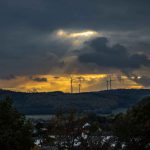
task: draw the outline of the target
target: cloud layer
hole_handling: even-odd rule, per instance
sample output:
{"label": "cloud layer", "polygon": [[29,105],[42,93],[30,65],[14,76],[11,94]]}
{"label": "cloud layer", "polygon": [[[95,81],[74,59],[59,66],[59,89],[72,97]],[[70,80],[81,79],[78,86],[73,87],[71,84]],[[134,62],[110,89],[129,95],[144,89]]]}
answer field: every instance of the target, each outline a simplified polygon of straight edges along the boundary
{"label": "cloud layer", "polygon": [[[130,54],[126,48],[126,47],[123,46],[118,44],[111,46],[107,46],[108,40],[107,38],[101,37],[99,38],[97,38],[91,41],[86,43],[87,49],[88,49],[87,51],[85,50],[83,51],[85,52],[80,55],[79,56],[79,61],[86,63],[94,63],[101,67],[117,68],[118,69],[122,70],[122,71],[130,69],[131,70],[138,69],[142,66],[150,66],[150,60],[146,55],[142,54]],[[84,47],[83,49],[85,49]],[[89,50],[90,48],[90,52]]]}
{"label": "cloud layer", "polygon": [[150,61],[150,10],[149,8],[150,4],[149,0],[81,0],[44,0],[46,1],[40,0],[7,0],[3,1],[0,1],[0,19],[1,17],[0,29],[0,79],[5,80],[12,80],[16,78],[16,76],[29,76],[51,74],[71,74],[78,73],[82,74],[99,73],[107,73],[120,71],[127,75],[128,77],[136,73],[144,77],[137,82],[144,85],[149,86],[149,79],[148,77],[150,73],[149,69]]}

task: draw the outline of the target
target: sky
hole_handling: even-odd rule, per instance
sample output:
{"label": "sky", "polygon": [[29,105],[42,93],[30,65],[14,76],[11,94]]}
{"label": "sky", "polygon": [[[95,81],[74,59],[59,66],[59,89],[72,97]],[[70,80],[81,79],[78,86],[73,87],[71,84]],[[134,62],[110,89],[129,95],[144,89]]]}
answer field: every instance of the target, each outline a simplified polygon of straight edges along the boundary
{"label": "sky", "polygon": [[70,92],[70,81],[73,80],[73,92],[78,92],[81,85],[81,92],[105,90],[106,88],[107,80],[112,80],[112,89],[125,88],[150,88],[150,8],[150,0],[12,0],[1,0],[0,3],[0,82],[0,88],[18,91],[33,92],[61,91],[66,92]]}

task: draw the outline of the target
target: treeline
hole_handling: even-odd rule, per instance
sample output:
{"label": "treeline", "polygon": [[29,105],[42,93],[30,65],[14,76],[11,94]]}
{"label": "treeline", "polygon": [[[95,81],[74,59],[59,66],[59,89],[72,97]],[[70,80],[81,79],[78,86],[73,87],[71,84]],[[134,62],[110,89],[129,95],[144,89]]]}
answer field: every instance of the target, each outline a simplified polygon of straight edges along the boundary
{"label": "treeline", "polygon": [[43,133],[42,130],[44,126],[40,128],[40,124],[38,124],[38,132],[41,132],[43,136],[43,140],[41,144],[50,148],[54,148],[62,150],[68,149],[69,150],[146,150],[150,149],[150,98],[145,98],[139,104],[135,106],[131,109],[125,114],[119,114],[115,116],[106,116],[108,117],[97,116],[93,114],[89,114],[85,116],[80,117],[73,111],[67,114],[61,112],[57,113],[55,117],[51,119],[45,128],[46,129]]}
{"label": "treeline", "polygon": [[98,92],[80,93],[72,94],[59,92],[37,93],[27,93],[15,92],[0,90],[0,100],[4,98],[5,96],[9,96],[13,99],[13,103],[17,110],[22,113],[27,115],[42,114],[54,114],[61,108],[66,111],[67,110],[71,108],[75,108],[77,111],[82,113],[93,112],[97,114],[107,114],[119,112],[126,110],[137,103],[144,97],[148,95],[150,95],[150,90],[143,89],[137,90],[127,89],[129,90],[122,89],[124,90],[118,90],[102,91]]}
{"label": "treeline", "polygon": [[119,114],[115,116],[108,116],[106,117],[102,116],[98,116],[94,113],[90,113],[82,116],[78,114],[75,110],[71,110],[67,113],[64,113],[64,111],[60,111],[52,118],[46,122],[39,122],[32,124],[22,115],[13,107],[11,100],[7,98],[7,99],[0,102],[0,149],[5,150],[29,150],[33,149],[46,150],[149,150],[150,148],[150,97],[147,97],[138,104],[132,108],[128,110],[126,114]]}

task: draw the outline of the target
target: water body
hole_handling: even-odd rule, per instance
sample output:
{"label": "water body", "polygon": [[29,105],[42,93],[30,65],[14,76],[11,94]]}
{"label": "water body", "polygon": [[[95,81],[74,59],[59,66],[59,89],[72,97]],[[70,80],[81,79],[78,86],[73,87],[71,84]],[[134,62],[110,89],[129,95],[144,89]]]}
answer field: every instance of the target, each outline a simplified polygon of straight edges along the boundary
{"label": "water body", "polygon": [[26,115],[26,118],[29,119],[34,119],[37,120],[35,119],[39,120],[37,119],[47,120],[52,119],[50,118],[54,117],[54,115]]}

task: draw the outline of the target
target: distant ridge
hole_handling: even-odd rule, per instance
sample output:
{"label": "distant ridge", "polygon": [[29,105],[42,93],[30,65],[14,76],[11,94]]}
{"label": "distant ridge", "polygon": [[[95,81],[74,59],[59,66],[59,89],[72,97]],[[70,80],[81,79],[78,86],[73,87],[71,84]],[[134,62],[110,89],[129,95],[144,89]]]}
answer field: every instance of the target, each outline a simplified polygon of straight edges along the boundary
{"label": "distant ridge", "polygon": [[15,106],[19,111],[25,114],[51,114],[55,113],[59,110],[61,109],[66,110],[71,109],[75,109],[79,112],[93,112],[99,114],[108,114],[120,112],[125,111],[125,110],[139,102],[142,98],[149,96],[150,96],[150,89],[117,89],[119,90],[101,91],[96,92],[76,93],[72,94],[60,92],[59,91],[53,92],[32,93],[20,92],[15,92],[7,90],[0,90],[0,100],[4,99],[4,97],[8,96],[12,98]]}

